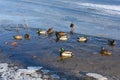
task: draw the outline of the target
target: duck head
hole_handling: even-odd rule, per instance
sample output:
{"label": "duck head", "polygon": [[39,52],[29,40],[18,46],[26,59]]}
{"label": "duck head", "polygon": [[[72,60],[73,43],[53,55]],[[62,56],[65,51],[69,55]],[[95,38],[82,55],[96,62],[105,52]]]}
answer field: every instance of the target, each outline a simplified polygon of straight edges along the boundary
{"label": "duck head", "polygon": [[74,24],[72,22],[70,25],[70,28],[73,28],[74,26]]}
{"label": "duck head", "polygon": [[60,48],[59,52],[62,53],[66,50],[64,48]]}
{"label": "duck head", "polygon": [[25,36],[25,39],[30,39],[30,35],[29,34],[25,34],[24,38]]}
{"label": "duck head", "polygon": [[37,32],[38,33],[42,30],[40,29],[38,29]]}

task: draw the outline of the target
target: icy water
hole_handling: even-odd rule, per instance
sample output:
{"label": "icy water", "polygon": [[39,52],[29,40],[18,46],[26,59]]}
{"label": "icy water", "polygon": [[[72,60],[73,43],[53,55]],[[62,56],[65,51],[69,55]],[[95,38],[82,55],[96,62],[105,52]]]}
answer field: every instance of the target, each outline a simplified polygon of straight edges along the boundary
{"label": "icy water", "polygon": [[[120,36],[119,38],[120,30],[120,1],[118,0],[101,0],[103,1],[97,0],[92,1],[90,0],[64,0],[66,1],[58,0],[23,0],[0,0],[0,53],[0,57],[1,61],[6,61],[10,60],[16,63],[18,63],[24,66],[43,66],[64,78],[66,78],[69,80],[80,80],[80,76],[79,73],[82,72],[94,72],[99,73],[108,77],[112,79],[109,80],[115,80],[120,79],[120,63],[120,58],[119,60],[120,54]],[[65,31],[67,32],[69,37],[68,41],[62,42],[64,41],[56,41],[55,35],[54,34],[50,36],[45,36],[36,34],[36,32],[37,28],[41,28],[46,30],[51,27],[54,27],[55,32],[56,31]],[[26,22],[25,23],[26,18],[29,26],[28,32],[31,36],[30,40],[14,40],[13,37],[16,33],[17,34],[15,30],[16,24],[19,24],[19,32],[23,37],[25,33],[27,33],[23,26]],[[60,58],[59,55],[59,48],[60,48],[63,47],[67,50],[73,51],[74,55],[72,58],[64,59]],[[101,46],[103,46],[108,49],[112,52],[112,56],[101,56],[100,54],[100,50]],[[89,35],[89,39],[87,43],[80,43],[75,40],[79,37],[84,35],[81,34]],[[75,25],[75,33],[76,34],[72,35],[69,34],[70,28],[69,26],[72,21]],[[117,41],[117,45],[113,47],[108,45],[108,39],[114,39]],[[17,46],[12,46],[11,44],[15,41],[18,43]]]}
{"label": "icy water", "polygon": [[116,39],[120,39],[119,35],[120,33],[120,1],[118,0],[93,0],[95,1],[87,0],[46,0],[34,0],[36,1],[30,0],[0,0],[0,24],[9,24],[14,23],[16,24],[25,23],[25,19],[29,20],[28,21],[29,26],[34,28],[34,27],[47,29],[52,26],[55,30],[59,31],[60,30],[69,31],[69,26],[71,22],[74,22],[75,26],[75,32],[78,33],[90,35],[99,36]]}
{"label": "icy water", "polygon": [[[67,41],[57,41],[55,35],[56,34],[48,35],[38,35],[36,32],[37,28],[30,28],[29,27],[28,32],[25,30],[23,25],[21,24],[19,24],[19,33],[16,32],[16,25],[1,25],[0,40],[0,61],[5,62],[11,62],[19,64],[21,66],[25,66],[23,67],[30,66],[42,66],[47,69],[48,69],[53,73],[54,73],[58,74],[61,78],[61,80],[64,80],[65,77],[68,80],[81,80],[80,75],[81,72],[93,72],[101,74],[109,78],[109,80],[118,79],[120,79],[120,68],[119,70],[120,64],[120,58],[119,60],[120,54],[120,41],[118,40],[116,40],[117,44],[114,46],[109,46],[108,43],[108,38],[99,37],[91,36],[88,35],[88,40],[86,43],[82,42],[77,42],[77,38],[84,35],[75,33],[76,34],[71,35],[68,31],[67,34],[69,38]],[[72,51],[74,55],[72,58],[66,58],[60,57],[59,50],[59,49],[63,47],[67,50]],[[27,40],[23,37],[23,39],[21,40],[15,40],[13,37],[14,35],[19,34],[23,36],[24,36],[27,33],[28,33],[29,33],[31,37],[30,40]],[[100,50],[102,46],[111,51],[112,55],[110,56],[104,56],[100,55]],[[15,42],[17,42],[17,45],[15,46],[11,45]]]}

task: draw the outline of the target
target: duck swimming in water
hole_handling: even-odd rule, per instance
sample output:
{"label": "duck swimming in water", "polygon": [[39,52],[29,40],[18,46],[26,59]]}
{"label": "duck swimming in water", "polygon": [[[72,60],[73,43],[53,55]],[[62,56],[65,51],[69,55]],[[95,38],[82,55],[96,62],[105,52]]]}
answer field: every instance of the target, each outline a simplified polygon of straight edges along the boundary
{"label": "duck swimming in water", "polygon": [[66,34],[68,33],[64,32],[60,31],[62,32],[55,32],[55,33],[57,40],[59,40],[66,41],[68,38]]}
{"label": "duck swimming in water", "polygon": [[40,34],[46,35],[47,33],[47,31],[39,29],[38,28],[37,33]]}
{"label": "duck swimming in water", "polygon": [[60,50],[60,56],[68,57],[72,57],[73,55],[74,54],[70,51],[65,51],[65,49],[64,48],[60,48],[59,52]]}
{"label": "duck swimming in water", "polygon": [[87,41],[87,37],[80,37],[76,40],[79,42],[86,42]]}
{"label": "duck swimming in water", "polygon": [[104,49],[104,47],[101,47],[101,49],[100,53],[103,55],[111,55],[112,53],[108,50]]}
{"label": "duck swimming in water", "polygon": [[17,40],[22,40],[22,36],[20,35],[16,35],[12,37]]}
{"label": "duck swimming in water", "polygon": [[28,34],[26,34],[24,35],[25,39],[30,39],[30,35]]}

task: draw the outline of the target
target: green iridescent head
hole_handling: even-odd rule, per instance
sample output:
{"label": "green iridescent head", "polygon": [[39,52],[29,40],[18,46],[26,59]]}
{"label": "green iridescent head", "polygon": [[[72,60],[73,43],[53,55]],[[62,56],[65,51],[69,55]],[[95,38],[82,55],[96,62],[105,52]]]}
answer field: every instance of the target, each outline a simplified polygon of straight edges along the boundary
{"label": "green iridescent head", "polygon": [[37,32],[38,33],[42,30],[40,29],[38,29]]}
{"label": "green iridescent head", "polygon": [[63,52],[66,50],[64,48],[59,48],[61,49],[58,51]]}
{"label": "green iridescent head", "polygon": [[66,49],[62,48],[60,49],[63,51]]}

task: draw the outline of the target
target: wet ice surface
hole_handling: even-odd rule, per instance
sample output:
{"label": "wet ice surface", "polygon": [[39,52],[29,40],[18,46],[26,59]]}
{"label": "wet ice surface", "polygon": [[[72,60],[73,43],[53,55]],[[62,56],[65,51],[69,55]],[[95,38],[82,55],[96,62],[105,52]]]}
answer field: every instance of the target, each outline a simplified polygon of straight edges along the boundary
{"label": "wet ice surface", "polygon": [[[10,26],[2,25],[1,24],[1,29],[0,36],[2,37],[0,40],[1,41],[0,46],[1,51],[0,56],[0,58],[2,62],[6,62],[9,60],[15,63],[17,63],[25,67],[28,66],[42,66],[47,69],[51,71],[50,72],[54,73],[58,75],[62,78],[65,78],[73,80],[74,79],[80,79],[80,72],[85,72],[83,71],[97,73],[107,77],[111,79],[111,80],[118,79],[120,78],[120,69],[119,71],[120,63],[120,58],[119,60],[120,52],[119,54],[120,48],[120,42],[119,40],[115,40],[117,41],[117,45],[115,46],[109,46],[107,41],[109,40],[106,38],[99,37],[89,36],[88,37],[89,40],[85,43],[83,43],[77,42],[77,38],[84,35],[80,34],[78,34],[70,35],[69,32],[67,33],[69,38],[67,41],[56,41],[56,38],[54,34],[49,36],[42,35],[38,35],[36,32],[37,29],[35,28],[30,28],[29,27],[28,32],[31,36],[30,40],[27,40],[23,38],[23,40],[14,40],[13,36],[17,34],[24,36],[25,33],[28,33],[24,29],[22,24],[19,24],[19,33],[16,33],[15,28],[16,30],[15,25]],[[63,47],[67,50],[69,50],[73,52],[74,54],[75,55],[71,58],[64,59],[59,57],[59,50],[62,46]],[[108,49],[112,52],[112,55],[110,56],[101,56],[100,54],[100,50],[101,46],[103,46]],[[10,45],[14,42],[17,42],[17,46],[14,46]]]}
{"label": "wet ice surface", "polygon": [[119,36],[120,32],[120,9],[120,3],[118,0],[104,1],[105,0],[100,1],[96,0],[92,1],[88,0],[66,0],[68,1],[54,0],[51,1],[47,0],[35,0],[37,1],[29,0],[20,0],[22,1],[16,0],[1,0],[0,3],[0,13],[1,11],[0,18],[0,24],[4,24],[19,23],[24,24],[26,19],[28,20],[29,26],[36,28],[41,28],[41,27],[46,29],[52,26],[56,29],[54,30],[62,30],[69,31],[69,24],[72,22],[76,23],[75,24],[75,31],[78,33],[91,35],[98,36],[103,36],[109,38],[118,39],[120,40]]}

